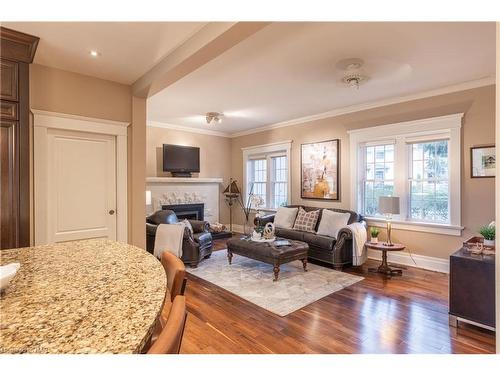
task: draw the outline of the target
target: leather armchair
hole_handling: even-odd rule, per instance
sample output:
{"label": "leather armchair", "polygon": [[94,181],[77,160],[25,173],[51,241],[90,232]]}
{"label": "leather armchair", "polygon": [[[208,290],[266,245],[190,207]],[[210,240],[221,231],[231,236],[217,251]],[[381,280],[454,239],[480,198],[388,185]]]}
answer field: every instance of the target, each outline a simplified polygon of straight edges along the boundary
{"label": "leather armchair", "polygon": [[[208,222],[196,220],[188,220],[193,228],[193,233],[186,227],[184,231],[182,249],[182,259],[184,263],[191,267],[195,268],[201,260],[211,256],[213,245],[212,237],[209,231],[210,226]],[[170,210],[159,210],[146,218],[146,236],[147,242],[146,247],[148,252],[153,253],[157,227],[160,224],[175,224],[179,221],[174,211]]]}

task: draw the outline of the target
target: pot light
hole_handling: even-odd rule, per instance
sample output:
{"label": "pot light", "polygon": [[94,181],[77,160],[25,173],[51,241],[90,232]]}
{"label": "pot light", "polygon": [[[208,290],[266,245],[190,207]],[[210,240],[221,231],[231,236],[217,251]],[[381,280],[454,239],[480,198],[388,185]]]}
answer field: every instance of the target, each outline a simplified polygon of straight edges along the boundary
{"label": "pot light", "polygon": [[88,53],[93,57],[97,57],[101,54],[99,52],[95,50],[92,50]]}

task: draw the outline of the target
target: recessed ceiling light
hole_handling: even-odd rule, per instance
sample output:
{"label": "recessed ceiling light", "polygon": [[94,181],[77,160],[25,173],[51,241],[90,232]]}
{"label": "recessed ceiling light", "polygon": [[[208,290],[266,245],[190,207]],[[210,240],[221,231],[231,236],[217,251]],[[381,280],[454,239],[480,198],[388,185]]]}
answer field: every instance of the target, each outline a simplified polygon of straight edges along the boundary
{"label": "recessed ceiling light", "polygon": [[99,52],[95,50],[92,50],[89,52],[92,57],[97,57],[101,54]]}

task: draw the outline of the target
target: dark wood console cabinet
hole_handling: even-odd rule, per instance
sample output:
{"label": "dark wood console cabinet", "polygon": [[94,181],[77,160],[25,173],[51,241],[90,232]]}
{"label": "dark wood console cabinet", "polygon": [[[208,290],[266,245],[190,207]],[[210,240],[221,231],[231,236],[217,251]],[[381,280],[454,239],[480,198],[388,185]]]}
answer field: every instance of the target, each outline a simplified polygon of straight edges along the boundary
{"label": "dark wood console cabinet", "polygon": [[495,255],[473,255],[462,248],[450,256],[449,309],[450,325],[457,327],[457,320],[463,320],[469,323],[481,325],[491,329],[495,327]]}
{"label": "dark wood console cabinet", "polygon": [[29,83],[29,65],[33,60],[39,38],[9,29],[0,26],[0,157],[0,249],[29,246],[30,242],[30,178]]}

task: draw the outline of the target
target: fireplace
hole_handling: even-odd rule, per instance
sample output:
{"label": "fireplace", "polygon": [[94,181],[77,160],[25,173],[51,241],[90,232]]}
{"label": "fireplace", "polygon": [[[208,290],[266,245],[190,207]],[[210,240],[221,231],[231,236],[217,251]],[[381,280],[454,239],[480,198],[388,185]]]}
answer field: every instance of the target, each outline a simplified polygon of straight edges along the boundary
{"label": "fireplace", "polygon": [[192,204],[190,203],[188,204],[163,205],[162,206],[162,210],[171,210],[175,212],[179,220],[187,219],[190,220],[204,220],[204,203],[194,203]]}

